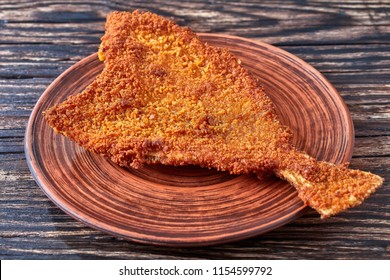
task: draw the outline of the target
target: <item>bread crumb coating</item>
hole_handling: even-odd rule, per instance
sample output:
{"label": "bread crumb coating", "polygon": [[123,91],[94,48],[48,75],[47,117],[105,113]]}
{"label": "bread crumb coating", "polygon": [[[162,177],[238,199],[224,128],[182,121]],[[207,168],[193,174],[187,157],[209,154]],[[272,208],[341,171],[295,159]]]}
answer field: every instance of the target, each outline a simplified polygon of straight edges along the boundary
{"label": "bread crumb coating", "polygon": [[68,137],[90,151],[105,156],[121,166],[137,168],[142,164],[193,165],[227,171],[233,174],[253,173],[262,174],[274,173],[293,184],[304,202],[317,210],[325,218],[359,204],[382,183],[382,179],[370,173],[348,169],[344,166],[338,166],[328,163],[319,162],[294,148],[291,143],[292,135],[289,128],[280,124],[272,103],[259,83],[228,50],[211,46],[201,41],[197,35],[188,28],[182,27],[167,19],[149,12],[113,12],[107,16],[106,31],[98,52],[98,58],[104,62],[104,69],[82,93],[70,96],[66,101],[46,110],[44,115],[48,123],[55,131]]}

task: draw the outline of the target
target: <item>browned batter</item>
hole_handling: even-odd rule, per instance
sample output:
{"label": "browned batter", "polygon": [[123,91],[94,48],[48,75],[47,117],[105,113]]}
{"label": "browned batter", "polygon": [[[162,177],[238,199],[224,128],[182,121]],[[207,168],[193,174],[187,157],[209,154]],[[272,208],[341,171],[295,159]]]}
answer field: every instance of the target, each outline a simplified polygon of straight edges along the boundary
{"label": "browned batter", "polygon": [[155,14],[136,12],[113,12],[107,17],[106,31],[99,49],[99,58],[105,62],[104,70],[83,92],[46,111],[45,118],[56,131],[68,137],[88,150],[102,155],[123,166],[137,167],[141,164],[196,165],[224,170],[234,174],[247,173],[274,173],[293,184],[304,202],[314,208],[324,217],[336,214],[345,209],[359,204],[382,184],[383,179],[373,174],[323,162],[319,162],[305,154],[297,151],[291,144],[291,131],[279,122],[272,103],[256,80],[240,65],[240,61],[226,50],[205,44],[191,31]]}

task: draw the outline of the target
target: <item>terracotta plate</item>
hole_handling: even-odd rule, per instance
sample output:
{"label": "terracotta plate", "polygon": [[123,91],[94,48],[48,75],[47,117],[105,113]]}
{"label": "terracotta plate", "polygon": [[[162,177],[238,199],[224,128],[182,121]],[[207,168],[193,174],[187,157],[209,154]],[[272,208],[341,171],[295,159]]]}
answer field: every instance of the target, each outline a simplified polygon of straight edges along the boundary
{"label": "terracotta plate", "polygon": [[[56,134],[44,121],[42,113],[45,109],[66,99],[69,95],[80,93],[104,67],[94,54],[74,65],[55,80],[43,94],[34,108],[27,127],[25,142],[25,151],[30,169],[37,183],[51,200],[67,214],[92,227],[121,238],[143,243],[173,246],[196,246],[225,243],[252,237],[281,226],[299,217],[305,209],[294,188],[288,184],[275,178],[259,180],[253,175],[233,176],[223,172],[195,167],[147,166],[138,170],[122,168],[106,159],[88,152],[64,137]],[[348,110],[340,96],[333,87],[320,73],[303,61],[287,52],[267,44],[237,37],[223,35],[201,34],[203,39],[213,45],[230,49],[242,61],[243,65],[258,77],[265,86],[267,94],[272,98],[282,121],[293,129],[297,146],[317,158],[337,163],[348,161],[351,157],[354,135],[352,122]]]}

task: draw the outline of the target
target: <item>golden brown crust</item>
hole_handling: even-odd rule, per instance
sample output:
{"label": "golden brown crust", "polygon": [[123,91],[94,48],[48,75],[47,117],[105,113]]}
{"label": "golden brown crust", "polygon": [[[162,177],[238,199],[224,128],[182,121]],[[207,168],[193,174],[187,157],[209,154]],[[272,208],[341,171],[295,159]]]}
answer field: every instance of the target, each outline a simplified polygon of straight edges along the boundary
{"label": "golden brown crust", "polygon": [[[99,59],[104,60],[105,68],[94,82],[80,94],[71,97],[66,101],[45,111],[46,121],[58,132],[67,136],[87,149],[107,157],[120,165],[136,167],[145,163],[159,163],[173,165],[191,164],[226,170],[235,174],[252,172],[261,174],[274,172],[295,185],[304,201],[316,209],[329,208],[329,203],[322,200],[339,194],[337,187],[338,179],[332,176],[333,165],[322,164],[302,153],[298,152],[291,146],[291,131],[279,123],[271,102],[257,82],[227,50],[213,47],[201,42],[195,33],[155,14],[136,11],[132,13],[120,12],[111,13],[107,18],[106,31],[99,49]],[[307,181],[314,187],[329,188],[327,192],[307,192]],[[358,175],[356,181],[360,184],[367,175]],[[341,169],[340,173],[349,176],[354,172]],[[367,193],[368,184],[364,183],[363,192]],[[336,206],[334,213],[346,208]],[[358,193],[358,200],[365,196]],[[342,184],[353,181],[345,179]]]}
{"label": "golden brown crust", "polygon": [[[201,42],[195,33],[155,14],[136,12],[131,13],[117,12],[109,14],[100,50],[100,57],[104,59],[105,67],[101,75],[82,93],[47,111],[46,118],[51,126],[88,149],[111,158],[116,163],[126,166],[157,162],[174,165],[193,164],[239,173],[260,172],[273,169],[273,160],[266,158],[270,146],[276,149],[284,145],[288,148],[291,135],[289,130],[278,123],[272,103],[255,81],[240,64],[238,60],[226,50],[212,47]],[[145,143],[159,143],[152,145]]]}
{"label": "golden brown crust", "polygon": [[290,153],[287,161],[290,163],[280,168],[276,171],[277,175],[291,183],[297,189],[299,197],[304,201],[306,205],[310,206],[319,212],[322,218],[326,218],[337,214],[349,208],[360,205],[364,199],[371,195],[383,182],[382,178],[371,173],[358,170],[347,169],[347,165],[336,165],[325,162],[318,162],[303,153],[294,151]]}

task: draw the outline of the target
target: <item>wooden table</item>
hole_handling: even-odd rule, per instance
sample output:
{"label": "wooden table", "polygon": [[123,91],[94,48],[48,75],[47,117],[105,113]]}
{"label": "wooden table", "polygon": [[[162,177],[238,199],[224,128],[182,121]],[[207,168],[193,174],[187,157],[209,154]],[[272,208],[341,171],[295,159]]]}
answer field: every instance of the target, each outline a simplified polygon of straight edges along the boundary
{"label": "wooden table", "polygon": [[[240,259],[390,259],[390,222],[389,218],[390,174],[390,2],[377,0],[329,1],[238,1],[225,3],[221,1],[117,1],[113,2],[101,0],[87,1],[48,1],[0,1],[0,259]],[[112,10],[144,9],[175,19],[180,25],[187,25],[197,32],[227,33],[273,44],[303,59],[322,72],[341,94],[350,109],[356,132],[356,144],[350,167],[371,171],[386,178],[385,185],[362,205],[330,219],[323,220],[312,210],[293,222],[280,228],[257,237],[229,244],[199,248],[166,248],[138,244],[115,238],[85,226],[64,213],[48,199],[34,181],[26,163],[23,145],[25,129],[29,116],[37,100],[50,83],[61,73],[76,62],[96,51],[104,31],[105,15]]]}

